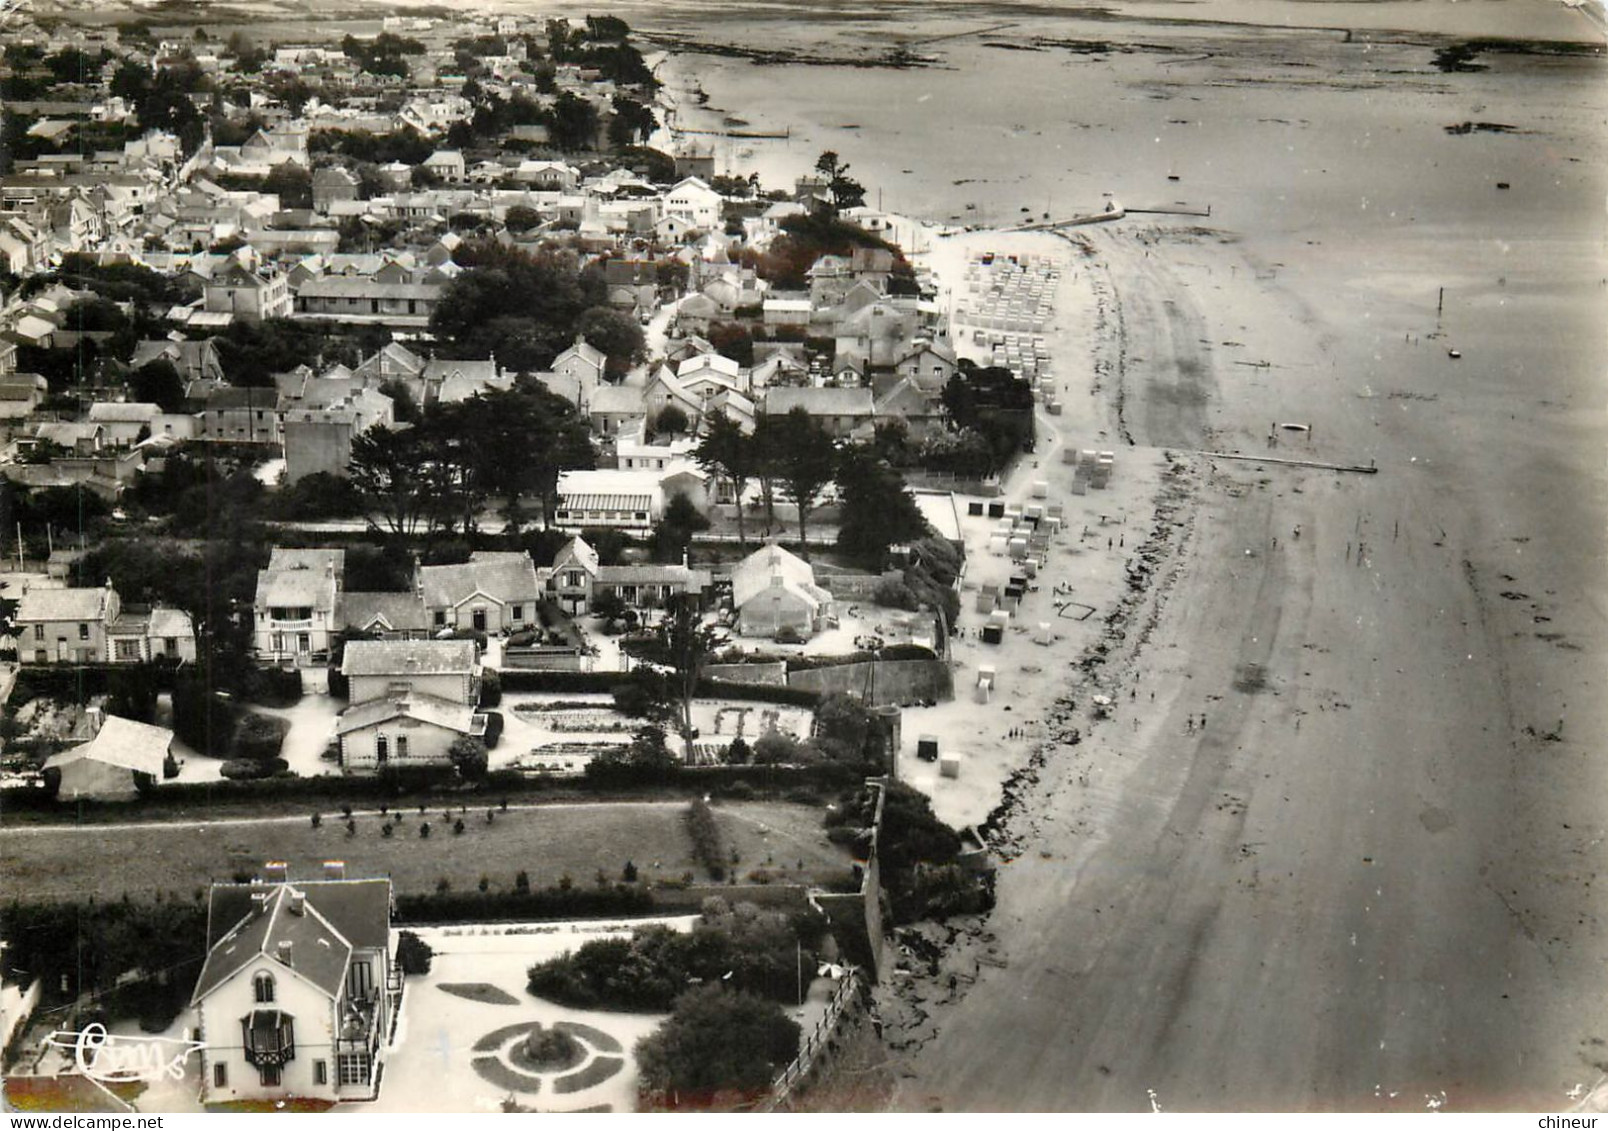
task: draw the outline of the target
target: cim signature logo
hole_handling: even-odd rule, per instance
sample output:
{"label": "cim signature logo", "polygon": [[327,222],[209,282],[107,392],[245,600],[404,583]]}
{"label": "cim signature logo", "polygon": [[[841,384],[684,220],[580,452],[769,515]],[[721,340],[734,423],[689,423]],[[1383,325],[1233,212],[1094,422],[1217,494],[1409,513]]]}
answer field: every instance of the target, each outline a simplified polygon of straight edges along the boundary
{"label": "cim signature logo", "polygon": [[166,1076],[178,1081],[184,1074],[184,1063],[191,1054],[206,1048],[204,1042],[189,1039],[188,1029],[182,1039],[155,1037],[110,1035],[103,1024],[92,1023],[80,1031],[56,1030],[46,1038],[45,1044],[71,1052],[79,1071],[87,1077],[104,1082],[157,1081]]}

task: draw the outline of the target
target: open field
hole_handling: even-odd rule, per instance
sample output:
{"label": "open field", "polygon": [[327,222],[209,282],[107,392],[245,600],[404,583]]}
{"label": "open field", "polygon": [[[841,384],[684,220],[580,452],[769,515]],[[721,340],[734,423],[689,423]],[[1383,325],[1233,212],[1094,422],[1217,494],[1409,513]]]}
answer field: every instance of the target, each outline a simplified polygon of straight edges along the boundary
{"label": "open field", "polygon": [[[99,826],[6,829],[0,832],[0,868],[9,890],[38,899],[151,898],[161,894],[186,898],[211,881],[230,881],[238,871],[255,873],[267,859],[288,861],[292,877],[316,876],[325,859],[344,859],[349,876],[391,876],[398,894],[429,894],[445,878],[454,891],[473,891],[484,874],[492,891],[512,891],[518,871],[527,871],[533,889],[557,884],[566,874],[579,886],[592,884],[599,869],[614,882],[628,859],[638,865],[640,881],[677,880],[690,871],[700,881],[708,879],[696,862],[683,824],[684,801],[541,806],[500,812],[489,826],[484,807],[462,814],[466,831],[455,836],[441,809],[409,810],[391,838],[381,835],[382,818],[374,811],[357,815],[357,834],[349,837],[339,813],[326,811],[322,826],[314,830],[307,815],[278,820],[228,821],[141,827],[138,851],[131,852],[126,837],[110,836]],[[824,838],[819,809],[793,804],[736,803],[714,807],[727,845],[738,850],[740,877],[762,867],[783,883],[841,877],[849,858]],[[418,836],[422,820],[432,825],[428,839]]]}

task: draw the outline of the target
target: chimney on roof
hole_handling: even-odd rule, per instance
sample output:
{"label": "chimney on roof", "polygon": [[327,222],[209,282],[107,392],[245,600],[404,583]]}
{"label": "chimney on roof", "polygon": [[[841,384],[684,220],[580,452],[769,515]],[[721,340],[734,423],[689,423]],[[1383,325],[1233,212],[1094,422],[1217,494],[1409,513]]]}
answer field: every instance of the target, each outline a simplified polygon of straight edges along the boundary
{"label": "chimney on roof", "polygon": [[289,902],[288,906],[291,914],[299,916],[305,914],[305,908],[306,898],[305,893],[298,890],[291,890],[289,897]]}
{"label": "chimney on roof", "polygon": [[280,940],[277,944],[274,956],[282,965],[293,966],[292,955],[293,944],[291,940]]}
{"label": "chimney on roof", "polygon": [[288,863],[284,861],[269,861],[264,864],[263,875],[264,882],[269,883],[283,884],[288,882]]}
{"label": "chimney on roof", "polygon": [[323,863],[324,879],[329,880],[345,880],[345,862],[341,860],[328,860]]}

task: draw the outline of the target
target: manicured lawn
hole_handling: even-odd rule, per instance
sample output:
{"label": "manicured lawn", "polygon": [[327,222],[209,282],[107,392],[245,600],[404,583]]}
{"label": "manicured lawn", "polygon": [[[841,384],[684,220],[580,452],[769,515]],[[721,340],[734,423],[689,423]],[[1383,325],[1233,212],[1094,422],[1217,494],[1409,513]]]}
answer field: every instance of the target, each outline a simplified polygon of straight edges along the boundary
{"label": "manicured lawn", "polygon": [[[381,834],[382,817],[373,812],[357,816],[357,834],[349,836],[339,812],[326,809],[321,827],[314,829],[307,816],[276,820],[121,829],[117,826],[0,829],[0,875],[5,877],[3,895],[39,899],[98,899],[174,897],[187,899],[211,881],[231,881],[236,872],[257,873],[266,860],[287,860],[292,878],[317,878],[326,859],[344,859],[349,877],[391,876],[399,894],[433,893],[444,878],[454,891],[475,891],[483,874],[492,891],[513,891],[517,873],[527,871],[532,888],[554,885],[566,874],[578,885],[592,884],[600,868],[610,881],[619,880],[627,859],[636,864],[641,882],[679,878],[688,871],[703,880],[684,827],[685,802],[666,804],[594,803],[509,810],[488,825],[484,806],[445,820],[439,807],[421,817],[413,806],[389,838]],[[778,883],[840,876],[848,857],[821,835],[822,810],[794,804],[746,802],[715,806],[727,844],[738,849],[740,877],[759,866],[773,872]],[[461,816],[466,831],[454,836],[450,825]],[[432,828],[428,839],[419,837],[420,823],[427,820]]]}

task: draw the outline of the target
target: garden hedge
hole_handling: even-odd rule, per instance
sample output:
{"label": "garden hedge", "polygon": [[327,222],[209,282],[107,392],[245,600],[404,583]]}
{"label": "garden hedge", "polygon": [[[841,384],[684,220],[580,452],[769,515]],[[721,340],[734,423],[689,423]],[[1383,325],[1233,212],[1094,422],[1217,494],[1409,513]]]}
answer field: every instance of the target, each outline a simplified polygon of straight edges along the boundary
{"label": "garden hedge", "polygon": [[[500,673],[503,692],[573,692],[612,693],[615,687],[628,681],[627,674],[616,672],[541,671],[510,669]],[[704,678],[699,685],[699,696],[729,700],[768,702],[777,704],[814,707],[821,697],[813,691],[781,687],[722,682]]]}
{"label": "garden hedge", "polygon": [[647,891],[635,886],[617,884],[606,887],[576,885],[567,889],[556,887],[524,892],[443,892],[415,895],[399,895],[396,899],[396,922],[415,924],[450,922],[512,921],[644,915],[652,912],[655,906],[653,896]]}

